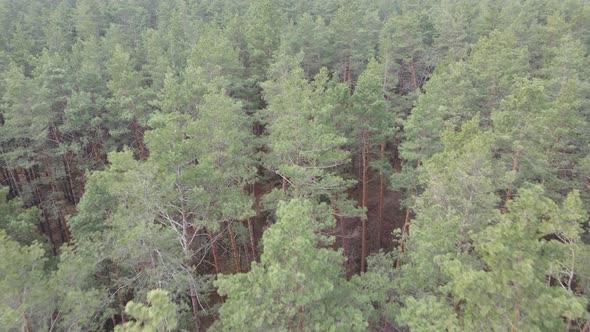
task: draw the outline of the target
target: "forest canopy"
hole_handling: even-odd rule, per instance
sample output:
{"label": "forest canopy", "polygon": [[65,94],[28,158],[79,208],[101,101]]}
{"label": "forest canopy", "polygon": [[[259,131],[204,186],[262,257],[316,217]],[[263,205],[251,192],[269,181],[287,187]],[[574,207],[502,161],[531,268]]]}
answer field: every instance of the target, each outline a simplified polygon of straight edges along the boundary
{"label": "forest canopy", "polygon": [[586,0],[323,0],[52,0],[0,0],[0,326],[7,331],[436,331],[590,331],[590,46],[590,2]]}

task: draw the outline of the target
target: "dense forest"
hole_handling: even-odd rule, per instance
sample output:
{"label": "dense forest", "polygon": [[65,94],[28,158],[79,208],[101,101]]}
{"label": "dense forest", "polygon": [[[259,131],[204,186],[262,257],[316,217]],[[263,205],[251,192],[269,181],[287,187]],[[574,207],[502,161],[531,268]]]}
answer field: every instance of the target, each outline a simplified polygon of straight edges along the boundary
{"label": "dense forest", "polygon": [[584,0],[73,0],[0,0],[0,331],[577,331],[590,332],[590,83],[590,1]]}

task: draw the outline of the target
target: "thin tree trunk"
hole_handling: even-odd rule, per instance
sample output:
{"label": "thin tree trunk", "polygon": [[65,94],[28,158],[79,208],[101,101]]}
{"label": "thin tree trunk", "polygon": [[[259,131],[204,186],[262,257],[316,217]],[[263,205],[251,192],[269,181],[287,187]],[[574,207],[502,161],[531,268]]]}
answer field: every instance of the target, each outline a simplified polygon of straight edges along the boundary
{"label": "thin tree trunk", "polygon": [[[380,179],[379,200],[378,223],[377,235],[378,241],[378,249],[381,249],[381,239],[383,223],[384,198],[384,175],[382,169],[380,172]],[[385,144],[381,143],[380,155],[382,163],[384,162],[384,154]]]}
{"label": "thin tree trunk", "polygon": [[19,188],[19,181],[18,174],[15,169],[11,171],[13,172],[9,171],[8,172],[11,176],[12,180],[14,184],[15,194],[20,197],[22,197],[22,194]]}
{"label": "thin tree trunk", "polygon": [[297,311],[298,315],[298,330],[301,331],[303,330],[303,311],[302,306],[299,306]]}
{"label": "thin tree trunk", "polygon": [[256,259],[256,252],[255,247],[256,249],[255,243],[253,226],[251,218],[248,218],[248,225],[250,241],[252,256],[252,260],[255,261]]}
{"label": "thin tree trunk", "polygon": [[[244,242],[242,246],[243,246],[242,248],[244,251],[244,256],[246,263],[247,264],[245,264],[247,268],[246,268],[247,270],[250,265],[251,260],[249,255],[248,252],[248,245]],[[242,256],[240,254],[240,264],[241,262],[241,258]]]}
{"label": "thin tree trunk", "polygon": [[230,238],[232,248],[232,252],[235,266],[237,274],[241,272],[239,261],[238,252],[236,241],[232,226],[231,221],[227,221],[228,226],[228,230]]}
{"label": "thin tree trunk", "polygon": [[352,76],[351,71],[352,61],[350,56],[349,56],[346,62],[345,71],[345,78],[349,89],[349,95],[351,95],[353,94],[352,83]]}
{"label": "thin tree trunk", "polygon": [[64,242],[69,242],[71,239],[71,234],[68,227],[67,228],[67,223],[61,212],[58,209],[57,213],[58,217],[58,222],[63,225],[63,230],[62,228],[63,233],[62,238],[66,238]]}
{"label": "thin tree trunk", "polygon": [[[185,264],[187,268],[193,265],[192,261],[193,255],[190,248],[189,233],[189,227],[190,229],[189,221],[186,216],[186,212],[183,200],[182,207],[182,247],[185,258]],[[197,298],[197,293],[194,287],[192,280],[192,273],[189,272],[189,287],[192,309],[192,313],[196,331],[199,331],[200,327],[200,319],[198,315],[198,310],[199,306]]]}
{"label": "thin tree trunk", "polygon": [[[508,187],[504,207],[505,213],[508,209],[508,205],[510,201],[512,198],[513,182],[511,182]],[[513,158],[512,171],[516,172],[518,167],[518,164],[522,149],[518,149],[515,154]]]}
{"label": "thin tree trunk", "polygon": [[47,234],[49,238],[51,244],[52,250],[54,255],[57,255],[56,246],[56,244],[52,234],[51,225],[48,216],[47,209],[45,208],[42,209],[42,214],[44,218],[46,225]]}
{"label": "thin tree trunk", "polygon": [[193,319],[195,326],[195,330],[198,332],[200,331],[200,328],[201,324],[200,319],[198,315],[198,306],[199,306],[197,297],[196,292],[194,288],[194,286],[191,281],[189,286],[190,292]]}
{"label": "thin tree trunk", "polygon": [[133,118],[132,123],[132,127],[134,132],[134,136],[136,141],[138,145],[139,152],[139,156],[141,160],[145,160],[147,156],[146,150],[143,141],[143,133],[137,122],[137,118]]}
{"label": "thin tree trunk", "polygon": [[339,219],[340,223],[341,244],[342,245],[343,255],[345,259],[343,263],[345,273],[347,274],[348,268],[348,260],[346,246],[347,248],[346,233],[346,226],[344,218],[340,217]]}
{"label": "thin tree trunk", "polygon": [[23,332],[32,332],[31,326],[28,318],[25,312],[22,314],[24,323],[23,330]]}
{"label": "thin tree trunk", "polygon": [[72,178],[72,173],[70,163],[65,156],[62,156],[62,160],[64,165],[65,173],[66,178],[68,187],[68,193],[70,197],[70,199],[73,204],[77,204],[78,200],[74,192],[74,186]]}
{"label": "thin tree trunk", "polygon": [[214,263],[216,274],[218,274],[221,272],[215,244],[214,236],[212,232],[210,230],[208,233],[210,241],[211,241],[211,251],[214,259]]}
{"label": "thin tree trunk", "polygon": [[[416,91],[418,88],[416,73],[415,67],[413,54],[412,55],[410,59],[410,71],[412,75],[412,79],[414,91]],[[413,53],[413,49],[412,52]]]}
{"label": "thin tree trunk", "polygon": [[516,294],[517,296],[516,301],[514,307],[514,316],[512,326],[511,332],[517,332],[520,318],[520,306],[519,297],[519,293],[517,290]]}
{"label": "thin tree trunk", "polygon": [[[367,145],[366,140],[363,144],[362,155],[362,188],[361,207],[366,209],[367,205],[367,198],[368,190],[367,186],[368,182],[367,168]],[[362,225],[361,244],[361,273],[365,272],[366,267],[367,239],[366,229],[367,227],[367,217],[365,216],[361,221]]]}
{"label": "thin tree trunk", "polygon": [[120,285],[120,267],[118,263],[115,263],[116,282],[117,292],[118,305],[122,322],[124,323],[128,320],[126,320],[125,311],[125,307],[124,300],[122,294],[122,289]]}
{"label": "thin tree trunk", "polygon": [[[409,234],[409,229],[411,212],[411,208],[408,207],[406,210],[406,214],[403,227],[402,228],[402,233],[400,243],[400,253],[403,253],[404,249],[404,236],[406,236],[406,234]],[[400,268],[400,259],[399,256],[396,262],[396,268]]]}

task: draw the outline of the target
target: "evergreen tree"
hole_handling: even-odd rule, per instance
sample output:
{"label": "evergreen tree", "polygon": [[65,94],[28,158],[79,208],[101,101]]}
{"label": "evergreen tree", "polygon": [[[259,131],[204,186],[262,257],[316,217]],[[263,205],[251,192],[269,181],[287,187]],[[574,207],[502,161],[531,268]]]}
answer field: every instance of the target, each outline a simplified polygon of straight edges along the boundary
{"label": "evergreen tree", "polygon": [[135,303],[131,300],[126,306],[126,312],[138,320],[134,322],[129,322],[115,327],[115,331],[120,332],[124,332],[143,331],[147,332],[172,331],[177,327],[176,309],[174,305],[168,298],[168,292],[159,289],[148,292],[148,300],[152,306],[148,307],[140,303]]}
{"label": "evergreen tree", "polygon": [[215,283],[221,295],[226,295],[227,299],[220,309],[220,320],[214,325],[214,329],[231,331],[238,329],[248,331],[271,330],[302,330],[306,331],[346,329],[352,331],[364,331],[367,327],[367,319],[363,312],[364,303],[358,302],[353,285],[345,280],[342,269],[342,256],[337,252],[323,247],[332,240],[318,233],[321,228],[329,227],[333,220],[327,206],[318,206],[308,201],[293,200],[288,203],[282,202],[277,212],[279,221],[266,231],[263,238],[264,252],[259,263],[253,263],[251,271],[245,274],[227,275],[220,275]]}

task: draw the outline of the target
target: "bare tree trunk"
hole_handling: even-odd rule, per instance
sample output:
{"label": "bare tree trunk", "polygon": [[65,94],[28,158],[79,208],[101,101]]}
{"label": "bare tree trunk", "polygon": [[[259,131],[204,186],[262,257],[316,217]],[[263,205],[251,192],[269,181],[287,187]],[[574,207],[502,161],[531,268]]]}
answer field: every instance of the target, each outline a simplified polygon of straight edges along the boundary
{"label": "bare tree trunk", "polygon": [[346,232],[346,226],[344,218],[340,217],[339,219],[340,225],[341,242],[343,253],[343,255],[345,259],[343,263],[345,273],[347,273],[348,269],[347,249]]}
{"label": "bare tree trunk", "polygon": [[[402,233],[400,243],[400,252],[401,254],[404,250],[404,238],[408,233],[409,235],[409,229],[411,212],[411,208],[408,207],[406,210],[406,214],[403,227],[402,228]],[[396,268],[399,268],[400,264],[400,259],[399,256],[396,262]]]}
{"label": "bare tree trunk", "polygon": [[212,232],[210,230],[208,233],[210,241],[211,241],[211,251],[214,259],[214,263],[216,274],[218,274],[221,272],[219,264],[219,262],[216,249],[214,236]]}
{"label": "bare tree trunk", "polygon": [[137,122],[137,118],[133,118],[132,123],[132,127],[134,132],[134,136],[136,141],[138,145],[139,152],[139,156],[141,160],[145,160],[147,156],[146,149],[143,140],[143,133]]}
{"label": "bare tree trunk", "polygon": [[[513,182],[511,182],[508,187],[504,206],[504,211],[505,213],[508,209],[508,205],[510,201],[512,198]],[[519,159],[522,151],[523,150],[519,149],[515,152],[515,154],[513,158],[512,171],[516,172],[517,171]]]}
{"label": "bare tree trunk", "polygon": [[514,316],[511,331],[513,332],[517,332],[520,318],[520,308],[519,293],[518,291],[516,292],[517,298],[514,307]]}
{"label": "bare tree trunk", "polygon": [[117,295],[118,305],[122,322],[124,323],[128,320],[126,320],[125,309],[125,305],[124,300],[122,294],[122,288],[120,285],[120,267],[118,263],[115,263],[115,275],[116,279]]}
{"label": "bare tree trunk", "polygon": [[248,218],[248,225],[250,241],[252,256],[252,260],[255,261],[256,259],[256,248],[255,243],[253,226],[251,218]]}
{"label": "bare tree trunk", "polygon": [[69,242],[71,238],[70,231],[66,222],[66,221],[61,214],[61,213],[58,209],[57,212],[57,223],[62,226],[60,226],[60,232],[62,232],[61,236],[64,242],[64,243]]}
{"label": "bare tree trunk", "polygon": [[410,59],[410,71],[412,75],[412,81],[414,90],[415,92],[418,88],[416,73],[415,67],[413,53],[413,49],[412,51],[412,55]]}
{"label": "bare tree trunk", "polygon": [[54,255],[57,255],[56,244],[52,234],[51,226],[46,208],[42,208],[42,214],[43,216],[45,221],[47,234],[50,241],[52,250]]}
{"label": "bare tree trunk", "polygon": [[[244,256],[246,263],[246,270],[248,270],[249,265],[250,267],[250,263],[252,260],[248,252],[248,246],[245,242],[242,244],[242,248],[244,251]],[[240,262],[241,264],[241,259],[242,257],[240,254]]]}
{"label": "bare tree trunk", "polygon": [[189,286],[190,290],[191,303],[192,307],[193,320],[195,325],[195,329],[197,332],[201,330],[200,329],[201,324],[200,319],[198,315],[198,308],[199,306],[197,297],[196,292],[192,283],[192,281]]}
{"label": "bare tree trunk", "polygon": [[[379,201],[378,222],[377,234],[378,244],[378,249],[381,249],[381,239],[383,223],[384,198],[384,175],[382,170],[380,173]],[[381,161],[384,162],[384,154],[385,144],[381,142],[381,146],[380,153]]]}
{"label": "bare tree trunk", "polygon": [[197,293],[194,287],[192,279],[192,273],[190,272],[190,268],[193,264],[192,262],[193,254],[190,248],[189,231],[190,227],[189,220],[187,219],[185,207],[183,200],[182,207],[182,247],[184,256],[185,264],[187,268],[190,277],[189,284],[190,297],[191,299],[192,313],[196,331],[199,331],[200,327],[200,319],[198,315],[199,305],[197,297]]}
{"label": "bare tree trunk", "polygon": [[20,197],[22,197],[22,194],[19,188],[19,179],[16,170],[12,170],[12,172],[10,171],[7,172],[11,175],[12,182],[14,183],[15,194]]}
{"label": "bare tree trunk", "polygon": [[23,320],[24,324],[23,328],[23,332],[32,332],[31,326],[28,318],[26,314],[27,313],[23,313]]}
{"label": "bare tree trunk", "polygon": [[228,230],[230,238],[232,249],[232,251],[236,272],[239,273],[241,272],[238,255],[238,251],[236,242],[235,237],[231,223],[231,221],[227,221],[228,226]]}
{"label": "bare tree trunk", "polygon": [[[362,153],[362,187],[361,208],[367,208],[368,181],[367,168],[368,170],[367,161],[367,145],[366,138],[364,138]],[[366,244],[367,236],[367,220],[366,215],[361,221],[362,225],[361,244],[361,273],[365,272],[366,268],[366,264],[367,242]]]}

